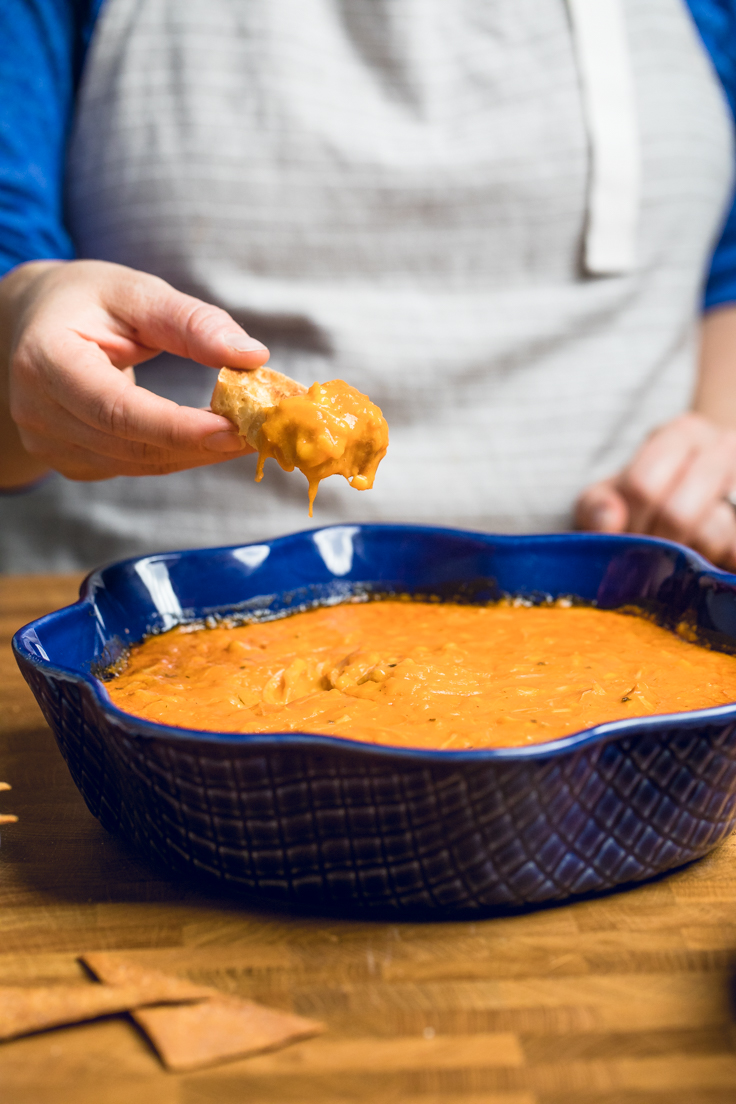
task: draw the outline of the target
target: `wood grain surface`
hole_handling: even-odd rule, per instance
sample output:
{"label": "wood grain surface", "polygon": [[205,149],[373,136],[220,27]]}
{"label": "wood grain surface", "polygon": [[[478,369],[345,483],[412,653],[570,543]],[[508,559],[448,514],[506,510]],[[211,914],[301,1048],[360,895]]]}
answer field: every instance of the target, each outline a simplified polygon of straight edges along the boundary
{"label": "wood grain surface", "polygon": [[736,971],[736,837],[708,858],[651,885],[601,898],[514,917],[462,923],[368,923],[300,916],[208,898],[155,875],[89,814],[9,652],[9,638],[21,623],[75,599],[77,577],[0,579],[0,702],[0,777],[14,788],[0,794],[0,812],[19,814],[19,823],[3,826],[0,850],[0,985],[78,981],[85,976],[75,956],[96,949],[122,950],[139,961],[328,1023],[327,1035],[274,1052],[185,1076],[166,1073],[131,1021],[119,1016],[0,1045],[0,1101],[5,1104],[332,1104],[347,1102],[436,1104],[732,1104],[736,1099],[736,1047],[733,1006]]}

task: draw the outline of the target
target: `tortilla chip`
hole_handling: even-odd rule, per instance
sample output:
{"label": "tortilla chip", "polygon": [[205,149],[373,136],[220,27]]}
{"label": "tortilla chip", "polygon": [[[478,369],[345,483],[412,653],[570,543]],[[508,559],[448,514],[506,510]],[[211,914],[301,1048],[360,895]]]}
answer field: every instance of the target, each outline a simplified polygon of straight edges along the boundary
{"label": "tortilla chip", "polygon": [[[4,824],[15,823],[18,821],[18,817],[11,814],[0,814],[0,825]],[[9,791],[12,787],[7,782],[0,782],[0,791]]]}
{"label": "tortilla chip", "polygon": [[269,1008],[251,1001],[241,1000],[224,995],[198,1004],[164,1008],[144,1008],[132,1013],[134,1020],[145,1032],[166,1067],[172,1071],[188,1071],[247,1056],[266,1050],[272,1050],[325,1031],[325,1025],[293,1014]]}
{"label": "tortilla chip", "polygon": [[80,1022],[101,1016],[127,1011],[138,1006],[170,999],[164,994],[132,987],[116,987],[101,985],[58,985],[40,987],[0,986],[0,1041],[62,1025]]}
{"label": "tortilla chip", "polygon": [[151,969],[113,953],[103,952],[92,952],[80,956],[81,961],[87,966],[98,980],[110,986],[134,987],[142,993],[151,992],[156,994],[157,999],[138,1003],[158,1003],[196,1000],[221,995],[219,991],[211,987],[197,984],[186,979],[168,975],[156,969]]}
{"label": "tortilla chip", "polygon": [[211,987],[197,985],[185,979],[170,976],[142,966],[116,954],[95,951],[80,957],[99,980],[109,985],[134,985],[143,991],[167,992],[170,1001],[208,997],[197,1004],[131,1010],[132,1018],[146,1034],[166,1067],[173,1071],[191,1070],[246,1056],[266,1049],[275,1049],[326,1030],[322,1024],[252,1002],[229,996]]}

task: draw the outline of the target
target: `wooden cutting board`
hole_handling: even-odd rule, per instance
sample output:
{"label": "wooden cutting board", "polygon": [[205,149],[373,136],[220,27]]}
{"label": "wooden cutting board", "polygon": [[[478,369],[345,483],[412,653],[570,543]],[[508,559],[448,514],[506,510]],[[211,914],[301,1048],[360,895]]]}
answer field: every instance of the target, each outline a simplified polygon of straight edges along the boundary
{"label": "wooden cutting board", "polygon": [[707,859],[649,886],[513,918],[461,923],[389,924],[297,917],[265,907],[260,911],[193,893],[154,874],[90,816],[9,651],[10,636],[22,623],[75,599],[79,578],[67,577],[0,578],[0,777],[14,787],[0,796],[0,812],[16,812],[21,820],[0,830],[0,984],[62,982],[84,978],[75,956],[101,947],[327,1023],[328,1034],[274,1053],[187,1075],[166,1074],[133,1024],[121,1016],[0,1045],[0,1103],[5,1104],[385,1104],[730,1104],[736,1101],[736,1040],[733,1004],[736,991],[736,836]]}

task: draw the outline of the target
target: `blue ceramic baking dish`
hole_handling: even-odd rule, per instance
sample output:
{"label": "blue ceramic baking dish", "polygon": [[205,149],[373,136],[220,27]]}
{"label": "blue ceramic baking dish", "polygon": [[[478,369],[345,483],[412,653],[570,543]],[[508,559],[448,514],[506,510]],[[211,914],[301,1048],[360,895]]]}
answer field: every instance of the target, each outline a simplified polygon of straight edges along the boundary
{"label": "blue ceramic baking dish", "polygon": [[15,654],[90,810],[109,830],[122,833],[153,860],[219,885],[314,908],[457,915],[552,901],[646,879],[702,856],[732,831],[736,817],[736,706],[609,723],[539,747],[451,752],[396,749],[309,734],[236,735],[185,730],[143,721],[114,708],[94,672],[120,655],[128,644],[183,621],[224,615],[269,615],[366,591],[413,593],[480,602],[508,593],[534,597],[572,595],[607,608],[638,605],[671,629],[684,624],[712,646],[736,651],[736,579],[678,545],[656,539],[585,534],[504,536],[398,524],[331,527],[249,546],[166,553],[114,564],[88,576],[77,603],[23,627],[14,638]]}

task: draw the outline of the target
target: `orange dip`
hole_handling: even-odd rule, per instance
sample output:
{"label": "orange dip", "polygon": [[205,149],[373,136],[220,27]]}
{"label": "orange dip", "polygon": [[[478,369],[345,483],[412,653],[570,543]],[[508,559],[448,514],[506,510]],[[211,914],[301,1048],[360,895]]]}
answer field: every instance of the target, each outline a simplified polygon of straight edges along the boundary
{"label": "orange dip", "polygon": [[323,733],[379,744],[452,750],[542,743],[608,720],[717,706],[736,700],[736,658],[694,645],[642,618],[592,608],[524,607],[509,603],[484,607],[391,600],[321,608],[265,623],[195,630],[187,626],[150,638],[133,648],[126,669],[106,685],[114,705],[142,717],[176,726],[236,732],[297,731]]}
{"label": "orange dip", "polygon": [[319,481],[333,474],[343,475],[355,489],[364,490],[372,488],[377,468],[388,448],[388,427],[381,410],[359,391],[339,379],[322,384],[314,383],[305,393],[287,396],[268,412],[259,432],[259,456],[256,481],[262,480],[265,459],[272,456],[286,472],[291,472],[297,466],[309,482],[309,514],[311,518]]}

